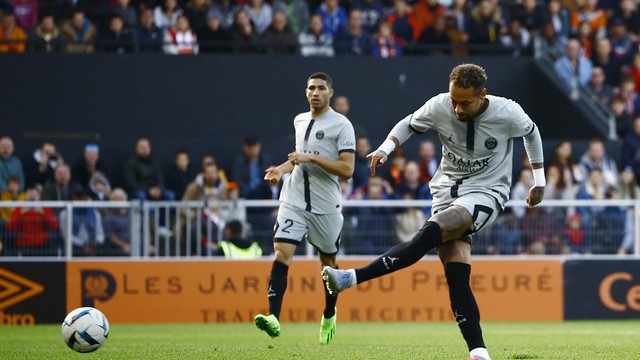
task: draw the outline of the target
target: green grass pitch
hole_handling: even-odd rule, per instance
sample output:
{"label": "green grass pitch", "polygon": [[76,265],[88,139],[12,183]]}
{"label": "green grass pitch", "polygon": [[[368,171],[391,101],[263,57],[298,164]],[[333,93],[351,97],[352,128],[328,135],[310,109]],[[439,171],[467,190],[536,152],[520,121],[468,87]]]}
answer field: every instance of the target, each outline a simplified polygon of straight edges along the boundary
{"label": "green grass pitch", "polygon": [[[109,338],[106,344],[94,353],[82,354],[73,352],[63,343],[59,325],[42,325],[17,327],[0,326],[0,359],[263,359],[386,359],[468,359],[468,353],[455,323],[338,323],[337,334],[329,346],[319,346],[318,341],[319,323],[282,323],[282,336],[273,340],[251,324],[127,325],[112,324]],[[640,320],[621,321],[575,321],[544,323],[515,323],[487,322],[483,324],[485,339],[493,359],[589,359],[610,360],[640,359]]]}

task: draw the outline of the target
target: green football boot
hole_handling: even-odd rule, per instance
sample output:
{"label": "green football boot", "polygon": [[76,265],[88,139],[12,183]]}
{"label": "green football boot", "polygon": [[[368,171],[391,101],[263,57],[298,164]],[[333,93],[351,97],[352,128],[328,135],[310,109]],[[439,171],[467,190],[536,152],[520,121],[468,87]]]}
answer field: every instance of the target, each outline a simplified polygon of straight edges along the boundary
{"label": "green football boot", "polygon": [[335,334],[336,330],[337,312],[337,307],[335,310],[335,314],[331,317],[327,319],[322,315],[321,326],[319,336],[319,340],[321,345],[327,345],[332,339]]}
{"label": "green football boot", "polygon": [[274,338],[279,336],[281,332],[279,322],[275,315],[271,315],[265,316],[267,315],[258,314],[255,318],[255,323],[258,329],[266,332],[270,337]]}

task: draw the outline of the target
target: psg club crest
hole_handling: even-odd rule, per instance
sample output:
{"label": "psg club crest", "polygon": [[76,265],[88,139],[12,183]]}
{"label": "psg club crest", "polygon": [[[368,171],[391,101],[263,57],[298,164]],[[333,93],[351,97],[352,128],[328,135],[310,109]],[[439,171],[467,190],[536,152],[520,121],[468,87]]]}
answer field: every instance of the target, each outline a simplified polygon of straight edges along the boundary
{"label": "psg club crest", "polygon": [[485,147],[490,150],[494,149],[497,145],[497,141],[495,138],[491,137],[485,140]]}
{"label": "psg club crest", "polygon": [[323,131],[321,130],[322,131],[318,131],[315,136],[316,138],[317,139],[319,140],[325,137],[323,136],[325,135]]}

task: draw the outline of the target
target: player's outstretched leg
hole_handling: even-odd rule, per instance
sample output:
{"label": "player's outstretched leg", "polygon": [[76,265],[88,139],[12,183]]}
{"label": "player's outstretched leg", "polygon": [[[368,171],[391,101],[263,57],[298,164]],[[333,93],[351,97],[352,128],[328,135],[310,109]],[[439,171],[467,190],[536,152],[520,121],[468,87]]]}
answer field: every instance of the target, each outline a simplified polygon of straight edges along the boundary
{"label": "player's outstretched leg", "polygon": [[442,233],[439,225],[435,222],[431,221],[427,221],[420,231],[415,235],[411,241],[397,245],[391,248],[381,256],[364,267],[357,269],[341,270],[325,267],[322,272],[323,278],[328,289],[333,293],[337,293],[353,286],[407,267],[413,264],[419,260],[429,251],[442,244]]}
{"label": "player's outstretched leg", "polygon": [[255,323],[258,329],[265,331],[268,335],[272,337],[272,338],[280,336],[280,325],[278,320],[274,314],[268,315],[258,314],[255,318]]}
{"label": "player's outstretched leg", "polygon": [[324,314],[321,321],[321,325],[320,329],[319,340],[321,345],[327,345],[332,339],[336,332],[337,312],[337,308],[334,307],[334,312],[333,316],[326,318]]}

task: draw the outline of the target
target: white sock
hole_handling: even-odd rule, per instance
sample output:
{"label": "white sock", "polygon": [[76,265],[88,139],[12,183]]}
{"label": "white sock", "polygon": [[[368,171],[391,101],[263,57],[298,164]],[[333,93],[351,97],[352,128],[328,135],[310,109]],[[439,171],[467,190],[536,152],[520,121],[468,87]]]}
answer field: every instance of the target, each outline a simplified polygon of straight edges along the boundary
{"label": "white sock", "polygon": [[349,269],[345,271],[347,271],[350,272],[352,276],[351,277],[351,281],[349,285],[349,287],[352,287],[357,285],[357,279],[355,269]]}
{"label": "white sock", "polygon": [[470,351],[470,357],[472,358],[476,358],[480,360],[491,360],[487,350],[486,348],[479,347]]}

